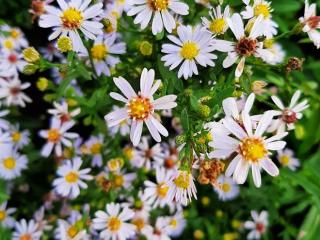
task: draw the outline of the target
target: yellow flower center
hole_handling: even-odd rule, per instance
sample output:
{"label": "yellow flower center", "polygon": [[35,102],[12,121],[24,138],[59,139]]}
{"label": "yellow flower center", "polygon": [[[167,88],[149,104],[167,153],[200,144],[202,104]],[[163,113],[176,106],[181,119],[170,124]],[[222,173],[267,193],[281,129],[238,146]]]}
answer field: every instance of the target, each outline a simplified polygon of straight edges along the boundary
{"label": "yellow flower center", "polygon": [[265,48],[272,48],[274,43],[274,40],[272,39],[267,39],[263,41],[263,44]]}
{"label": "yellow flower center", "polygon": [[176,228],[178,225],[178,221],[175,219],[171,219],[171,221],[169,223],[170,226],[174,228]]}
{"label": "yellow flower center", "polygon": [[230,191],[231,189],[231,185],[227,183],[223,183],[221,186],[221,190],[226,193]]}
{"label": "yellow flower center", "polygon": [[190,184],[189,182],[190,178],[189,173],[185,171],[181,171],[176,179],[173,180],[174,184],[179,188],[186,189],[188,188]]}
{"label": "yellow flower center", "polygon": [[185,43],[184,43],[181,49],[180,53],[182,58],[190,60],[194,58],[198,55],[199,51],[197,44],[193,42],[187,42]]}
{"label": "yellow flower center", "polygon": [[108,229],[112,232],[117,232],[121,227],[122,223],[120,219],[116,217],[112,217],[108,219],[107,225]]}
{"label": "yellow flower center", "polygon": [[263,16],[265,19],[269,17],[270,15],[270,10],[268,5],[264,4],[259,4],[255,6],[254,9],[254,14],[257,18],[259,15],[263,15]]}
{"label": "yellow flower center", "polygon": [[217,34],[222,34],[224,32],[226,25],[226,20],[225,22],[224,18],[219,18],[212,20],[212,22],[210,24],[209,28],[212,33]]}
{"label": "yellow flower center", "polygon": [[129,115],[129,117],[135,120],[143,120],[147,118],[152,111],[152,106],[149,99],[150,98],[146,98],[139,96],[134,98],[127,104],[127,111]]}
{"label": "yellow flower center", "polygon": [[136,226],[137,230],[137,231],[141,231],[144,227],[145,226],[145,222],[143,218],[137,218],[133,220],[132,219],[132,224],[134,224]]}
{"label": "yellow flower center", "polygon": [[167,191],[168,193],[169,187],[164,183],[160,183],[159,185],[158,183],[156,190],[158,197],[163,199],[164,198],[167,196]]}
{"label": "yellow flower center", "polygon": [[108,51],[107,47],[103,44],[96,44],[98,45],[94,45],[91,49],[91,52],[92,56],[95,60],[102,61],[106,56],[108,52]]}
{"label": "yellow flower center", "polygon": [[115,187],[119,187],[118,188],[123,186],[124,182],[124,177],[121,175],[116,175],[114,179],[114,183]]}
{"label": "yellow flower center", "polygon": [[70,172],[66,175],[65,176],[65,180],[69,183],[74,183],[78,181],[79,177],[78,173],[72,171]]}
{"label": "yellow flower center", "polygon": [[14,29],[10,32],[10,36],[14,39],[15,39],[19,38],[20,34],[19,31],[18,31]]}
{"label": "yellow flower center", "polygon": [[24,234],[20,236],[19,240],[32,240],[32,238],[30,234]]}
{"label": "yellow flower center", "polygon": [[286,155],[284,155],[280,157],[280,161],[282,165],[287,166],[288,165],[290,161],[290,157]]}
{"label": "yellow flower center", "polygon": [[17,131],[11,134],[13,135],[10,137],[12,137],[12,141],[17,143],[18,142],[21,140],[21,133]]}
{"label": "yellow flower center", "polygon": [[148,0],[148,3],[151,9],[155,11],[160,11],[165,10],[167,9],[169,4],[169,0]]}
{"label": "yellow flower center", "polygon": [[1,211],[0,209],[0,221],[3,221],[6,217],[6,212],[5,211]]}
{"label": "yellow flower center", "polygon": [[133,148],[129,147],[125,147],[123,150],[123,152],[124,156],[128,159],[132,159],[133,157],[134,152]]}
{"label": "yellow flower center", "polygon": [[60,134],[58,129],[52,128],[54,129],[50,129],[48,132],[48,138],[47,136],[48,141],[55,143],[59,141],[60,139]]}
{"label": "yellow flower center", "polygon": [[14,48],[14,44],[12,40],[10,39],[6,39],[5,41],[4,39],[3,45],[4,47],[10,50],[12,50]]}
{"label": "yellow flower center", "polygon": [[109,169],[111,170],[109,171],[114,171],[118,170],[121,166],[123,162],[124,161],[120,158],[116,158],[109,160],[107,164]]}
{"label": "yellow flower center", "polygon": [[98,142],[93,144],[92,143],[90,150],[93,155],[95,155],[101,153],[101,150],[102,144]]}
{"label": "yellow flower center", "polygon": [[16,162],[15,158],[11,157],[8,157],[3,160],[3,164],[5,168],[11,170],[15,168],[16,166]]}
{"label": "yellow flower center", "polygon": [[239,151],[240,153],[246,161],[253,162],[257,162],[263,158],[264,157],[265,157],[268,151],[267,150],[265,147],[263,140],[260,138],[256,138],[251,137],[243,139],[239,145]]}
{"label": "yellow flower center", "polygon": [[81,25],[83,20],[83,17],[81,12],[75,8],[71,7],[72,8],[69,8],[62,13],[61,19],[63,27],[67,28],[68,29],[72,29],[72,30],[80,28]]}
{"label": "yellow flower center", "polygon": [[67,231],[68,236],[71,238],[73,238],[77,235],[78,231],[76,227],[74,226],[70,226]]}

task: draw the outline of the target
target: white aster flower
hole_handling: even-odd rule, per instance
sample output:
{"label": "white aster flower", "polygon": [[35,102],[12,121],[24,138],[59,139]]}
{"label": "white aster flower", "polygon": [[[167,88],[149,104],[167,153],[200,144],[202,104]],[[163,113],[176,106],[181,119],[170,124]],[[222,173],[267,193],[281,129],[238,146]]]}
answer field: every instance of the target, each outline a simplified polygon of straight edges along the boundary
{"label": "white aster flower", "polygon": [[28,64],[27,63],[23,58],[23,57],[22,53],[19,53],[15,51],[12,51],[2,50],[0,56],[0,77],[6,77],[17,76],[18,72],[23,72],[24,67]]}
{"label": "white aster flower", "polygon": [[250,4],[250,0],[243,0],[243,1],[246,5],[246,10],[241,12],[241,16],[242,15],[244,19],[250,19],[249,23],[253,24],[253,23],[259,16],[263,16],[262,22],[263,26],[262,33],[265,37],[270,38],[271,38],[277,34],[277,31],[278,25],[274,20],[273,22],[271,12],[272,14],[273,10],[270,5],[271,5],[271,2],[268,2],[264,0],[254,0],[252,4]]}
{"label": "white aster flower", "polygon": [[211,66],[212,68],[216,64],[212,61],[218,57],[212,53],[216,49],[211,45],[212,39],[212,35],[205,29],[198,26],[194,29],[192,29],[192,26],[179,26],[177,29],[178,38],[172,34],[167,37],[175,44],[163,44],[161,51],[166,54],[160,59],[165,62],[164,65],[169,66],[171,71],[181,64],[180,68],[178,72],[178,77],[180,78],[183,76],[185,80],[192,76],[193,74],[198,75],[197,63],[204,67]]}
{"label": "white aster flower", "polygon": [[271,57],[269,51],[263,49],[263,42],[258,41],[258,37],[262,35],[262,31],[264,28],[263,22],[263,18],[260,14],[251,26],[250,31],[248,36],[246,35],[244,25],[240,15],[236,13],[232,17],[227,19],[228,24],[234,35],[235,35],[236,41],[234,42],[224,40],[214,39],[212,43],[215,49],[222,52],[227,52],[228,55],[223,62],[223,67],[227,68],[233,65],[240,57],[240,60],[237,66],[235,73],[235,77],[240,77],[244,69],[245,63],[246,58],[252,56],[259,58],[265,59],[269,59]]}
{"label": "white aster flower", "polygon": [[58,220],[58,231],[56,234],[56,239],[71,240],[82,240],[89,239],[86,233],[86,230],[82,230],[74,224],[75,225],[69,224],[67,221],[63,220]]}
{"label": "white aster flower", "polygon": [[103,3],[98,3],[93,5],[89,7],[91,0],[73,0],[69,1],[61,0],[57,0],[59,8],[49,5],[45,6],[46,13],[41,15],[39,21],[39,26],[45,28],[49,28],[53,27],[53,33],[49,36],[49,40],[52,40],[56,38],[61,35],[68,36],[72,39],[73,51],[85,53],[86,49],[83,43],[79,34],[79,31],[83,33],[87,38],[95,40],[96,36],[102,34],[102,29],[103,25],[97,21],[91,19],[96,17],[102,14],[103,10],[102,11]]}
{"label": "white aster flower", "polygon": [[167,218],[163,217],[158,217],[156,220],[156,222],[154,228],[148,228],[144,233],[144,234],[147,239],[158,240],[171,240],[171,239],[168,234],[168,222]]}
{"label": "white aster flower", "polygon": [[287,148],[282,151],[278,151],[277,158],[280,163],[283,167],[287,167],[291,170],[294,171],[300,166],[300,161],[296,158],[294,156],[294,152],[290,149]]}
{"label": "white aster flower", "polygon": [[287,142],[279,141],[288,133],[281,133],[269,138],[262,136],[271,123],[274,115],[273,115],[272,111],[268,111],[263,114],[260,120],[255,131],[253,133],[252,121],[250,116],[244,112],[242,114],[243,125],[236,122],[231,118],[224,118],[223,123],[224,127],[228,129],[234,137],[226,136],[228,135],[221,136],[215,141],[208,143],[215,149],[208,155],[212,158],[224,159],[228,157],[233,153],[237,153],[229,165],[225,173],[228,178],[233,174],[234,180],[239,184],[243,184],[246,180],[250,168],[252,168],[252,172],[254,183],[257,187],[261,187],[261,168],[263,169],[272,176],[276,176],[279,174],[279,170],[269,157],[271,153],[270,151],[279,150],[283,149]]}
{"label": "white aster flower", "polygon": [[111,76],[110,69],[116,66],[120,61],[119,57],[117,57],[117,55],[124,54],[126,51],[126,47],[124,42],[122,42],[116,41],[117,38],[117,34],[113,33],[108,35],[102,36],[98,36],[95,41],[92,47],[91,48],[91,54],[90,54],[93,60],[96,71],[98,75],[99,76],[103,74],[107,76]]}
{"label": "white aster flower", "polygon": [[130,16],[137,15],[134,20],[135,25],[140,23],[141,29],[145,29],[148,25],[153,16],[152,25],[152,30],[153,36],[163,31],[163,28],[165,28],[167,32],[171,33],[176,27],[176,23],[173,16],[172,17],[171,11],[176,14],[181,15],[188,15],[189,11],[189,8],[187,4],[182,2],[179,0],[132,0],[129,2],[131,6],[130,10],[126,13]]}
{"label": "white aster flower", "polygon": [[134,212],[130,209],[126,207],[122,209],[120,208],[120,204],[111,203],[106,205],[106,211],[97,211],[95,214],[96,218],[93,219],[93,228],[100,231],[100,238],[106,240],[113,239],[125,240],[131,237],[135,234],[136,226],[126,221],[130,220],[134,216]]}
{"label": "white aster flower", "polygon": [[191,173],[187,171],[182,170],[178,170],[173,173],[173,175],[168,184],[169,185],[168,196],[167,201],[171,201],[175,200],[185,206],[190,202],[193,196],[196,200],[197,198],[197,190],[194,183],[194,179]]}
{"label": "white aster flower", "polygon": [[141,75],[140,82],[140,87],[141,91],[137,94],[136,93],[128,82],[128,81],[121,77],[118,78],[114,78],[114,82],[121,91],[124,96],[114,92],[110,93],[111,97],[119,101],[126,103],[126,106],[120,109],[110,113],[105,116],[105,119],[109,127],[112,127],[119,124],[124,120],[131,119],[131,126],[130,139],[136,147],[140,141],[143,125],[145,122],[152,136],[158,143],[162,140],[160,134],[164,136],[168,136],[168,132],[164,126],[155,118],[154,113],[155,110],[171,109],[177,106],[176,101],[176,95],[167,95],[155,100],[153,99],[153,95],[157,90],[161,83],[160,79],[154,82],[155,73],[153,69],[148,70],[144,68]]}
{"label": "white aster flower", "polygon": [[228,27],[227,18],[231,17],[230,16],[230,9],[228,5],[225,8],[223,14],[221,8],[221,7],[219,4],[216,8],[212,8],[210,12],[209,13],[211,19],[207,19],[206,17],[202,17],[202,24],[215,36],[224,34],[227,31]]}
{"label": "white aster flower", "polygon": [[317,30],[320,29],[320,16],[316,16],[316,4],[314,3],[310,5],[309,6],[308,0],[305,0],[305,5],[304,16],[299,18],[299,20],[303,25],[303,32],[306,32],[311,40],[317,48],[320,48],[320,32]]}
{"label": "white aster flower", "polygon": [[97,166],[97,167],[101,167],[103,163],[102,154],[102,148],[104,140],[104,138],[102,134],[101,134],[97,136],[91,136],[85,144],[86,147],[88,148],[89,154],[93,156],[91,164],[92,167]]}
{"label": "white aster flower", "polygon": [[273,39],[265,39],[263,43],[266,50],[270,52],[270,54],[269,58],[263,59],[266,63],[273,65],[279,64],[282,63],[286,55],[286,54],[282,47],[279,43],[275,43]]}
{"label": "white aster flower", "polygon": [[120,189],[118,188],[123,188],[128,190],[129,189],[133,187],[132,182],[137,178],[137,174],[135,173],[126,173],[123,171],[119,171],[119,170],[113,174],[113,185],[114,187]]}
{"label": "white aster flower", "polygon": [[249,234],[247,235],[247,239],[260,239],[262,235],[266,232],[266,230],[268,223],[268,212],[266,211],[262,211],[259,215],[259,213],[255,211],[251,211],[251,214],[253,221],[247,221],[244,223],[244,227],[249,230],[250,230]]}
{"label": "white aster flower", "polygon": [[55,117],[60,119],[62,123],[69,121],[73,118],[79,114],[80,114],[81,110],[80,108],[77,108],[71,111],[69,111],[68,104],[66,101],[62,101],[61,103],[55,102],[53,104],[55,108],[53,109],[49,109],[48,112],[49,113],[53,115]]}
{"label": "white aster flower", "polygon": [[223,201],[227,201],[231,200],[235,198],[239,195],[239,188],[235,181],[232,178],[222,175],[218,177],[217,181],[218,185],[214,187],[215,192],[218,194],[219,199]]}
{"label": "white aster flower", "polygon": [[15,224],[15,219],[11,216],[9,216],[15,212],[16,212],[16,208],[7,208],[7,202],[5,202],[0,205],[0,226],[4,227],[5,228],[13,228]]}
{"label": "white aster flower", "polygon": [[61,60],[64,58],[63,54],[61,53],[55,45],[54,43],[48,43],[46,47],[39,47],[39,51],[44,59],[46,59],[51,62],[52,62],[54,58],[57,58]]}
{"label": "white aster flower", "polygon": [[277,96],[273,96],[271,97],[273,101],[280,110],[278,110],[274,111],[275,115],[279,117],[278,118],[274,120],[272,124],[268,130],[270,132],[276,131],[279,133],[283,132],[287,130],[292,130],[296,126],[294,126],[297,121],[302,118],[302,111],[309,107],[308,102],[307,100],[303,100],[302,102],[298,103],[301,93],[298,89],[292,97],[290,103],[288,107],[285,107],[283,103]]}
{"label": "white aster flower", "polygon": [[54,117],[51,120],[51,124],[50,129],[46,130],[40,130],[39,135],[43,138],[47,139],[47,143],[43,146],[41,153],[43,157],[48,157],[51,153],[54,147],[55,149],[55,153],[58,157],[62,155],[62,145],[65,145],[67,147],[72,147],[72,142],[69,140],[78,138],[79,134],[71,132],[67,132],[69,129],[73,127],[75,123],[74,121],[63,122],[59,119]]}
{"label": "white aster flower", "polygon": [[157,167],[156,170],[156,183],[149,181],[151,180],[147,180],[143,183],[146,187],[143,193],[142,200],[142,201],[146,202],[151,205],[155,208],[159,206],[162,208],[166,205],[171,203],[167,201],[169,186],[169,180],[171,179],[172,175],[172,171],[166,169],[162,167]]}
{"label": "white aster flower", "polygon": [[28,42],[25,37],[24,33],[22,32],[20,28],[15,27],[11,27],[7,25],[3,25],[0,27],[2,31],[7,33],[8,35],[7,39],[14,42],[13,43],[14,47],[13,48],[9,47],[4,43],[2,43],[3,47],[6,48],[6,46],[8,50],[12,50],[14,49],[18,50],[19,49],[28,47]]}
{"label": "white aster flower", "polygon": [[24,219],[23,219],[18,222],[15,223],[15,230],[13,233],[12,240],[23,240],[25,239],[30,240],[28,239],[36,240],[40,240],[42,233],[42,232],[38,230],[38,226],[33,219],[28,222]]}
{"label": "white aster flower", "polygon": [[57,193],[65,197],[69,197],[72,199],[76,198],[80,193],[80,189],[85,189],[89,186],[82,180],[92,180],[93,178],[92,176],[87,174],[92,170],[90,168],[80,169],[80,168],[82,164],[82,160],[79,158],[75,158],[71,161],[72,160],[66,160],[66,162],[58,168],[57,172],[58,178],[57,178],[53,181],[53,185]]}
{"label": "white aster flower", "polygon": [[175,238],[181,235],[186,225],[186,220],[183,215],[183,211],[178,211],[175,215],[167,217],[168,225],[167,224],[167,229],[168,235]]}
{"label": "white aster flower", "polygon": [[21,171],[27,168],[27,164],[28,160],[26,156],[18,154],[10,145],[1,145],[0,162],[0,178],[7,180],[10,180],[16,178],[21,175]]}
{"label": "white aster flower", "polygon": [[19,124],[15,125],[11,125],[9,130],[11,137],[11,142],[16,149],[20,149],[29,144],[30,140],[30,132],[27,130],[20,130]]}
{"label": "white aster flower", "polygon": [[4,103],[8,106],[12,106],[10,105],[25,107],[27,102],[28,103],[32,102],[32,100],[22,91],[28,88],[31,84],[29,82],[23,83],[16,77],[15,77],[11,79],[4,79],[0,78],[0,99],[4,99]]}

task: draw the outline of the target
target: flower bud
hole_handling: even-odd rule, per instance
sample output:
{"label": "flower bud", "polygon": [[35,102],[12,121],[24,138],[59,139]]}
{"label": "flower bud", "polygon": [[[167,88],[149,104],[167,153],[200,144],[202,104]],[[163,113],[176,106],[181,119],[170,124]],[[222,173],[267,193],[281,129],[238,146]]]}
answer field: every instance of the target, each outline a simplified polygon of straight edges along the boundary
{"label": "flower bud", "polygon": [[203,118],[208,118],[210,116],[211,112],[211,110],[209,106],[202,104],[200,104],[199,107],[198,111],[199,115]]}
{"label": "flower bud", "polygon": [[36,84],[37,88],[41,91],[45,91],[48,87],[48,79],[44,77],[40,77],[37,82]]}
{"label": "flower bud", "polygon": [[193,235],[195,239],[199,240],[204,238],[204,236],[205,236],[203,231],[199,229],[198,229],[194,231]]}
{"label": "flower bud", "polygon": [[177,145],[180,145],[186,142],[186,136],[183,134],[179,135],[178,135],[175,140]]}
{"label": "flower bud", "polygon": [[23,50],[23,56],[26,61],[30,63],[35,63],[40,60],[40,55],[38,51],[33,47],[29,47]]}
{"label": "flower bud", "polygon": [[289,73],[296,70],[299,71],[303,70],[302,69],[303,63],[304,63],[304,59],[302,57],[301,59],[296,57],[292,57],[290,58],[289,58],[288,62],[285,67],[286,74],[287,73]]}
{"label": "flower bud", "polygon": [[57,41],[57,47],[59,51],[63,53],[66,52],[71,51],[73,48],[72,40],[67,36],[61,36]]}
{"label": "flower bud", "polygon": [[265,81],[259,80],[254,81],[251,85],[251,88],[252,92],[258,95],[259,95],[265,92],[265,91],[264,87],[268,85],[267,84]]}
{"label": "flower bud", "polygon": [[139,49],[141,54],[145,56],[150,56],[152,54],[153,50],[153,46],[150,42],[146,41],[144,41],[140,43]]}

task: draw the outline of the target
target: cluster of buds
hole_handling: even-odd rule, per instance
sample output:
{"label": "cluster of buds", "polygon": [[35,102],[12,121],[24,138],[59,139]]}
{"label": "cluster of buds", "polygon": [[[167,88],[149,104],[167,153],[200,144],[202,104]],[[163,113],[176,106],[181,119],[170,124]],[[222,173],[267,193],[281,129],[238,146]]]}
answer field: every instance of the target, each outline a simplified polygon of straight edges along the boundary
{"label": "cluster of buds", "polygon": [[224,170],[225,165],[222,161],[214,159],[210,160],[204,160],[200,162],[199,172],[198,181],[201,184],[212,184],[214,187],[217,183],[217,179],[221,174]]}
{"label": "cluster of buds", "polygon": [[286,65],[285,66],[285,72],[288,73],[289,73],[293,71],[300,71],[302,70],[303,62],[304,64],[304,59],[302,59],[295,57],[290,57]]}

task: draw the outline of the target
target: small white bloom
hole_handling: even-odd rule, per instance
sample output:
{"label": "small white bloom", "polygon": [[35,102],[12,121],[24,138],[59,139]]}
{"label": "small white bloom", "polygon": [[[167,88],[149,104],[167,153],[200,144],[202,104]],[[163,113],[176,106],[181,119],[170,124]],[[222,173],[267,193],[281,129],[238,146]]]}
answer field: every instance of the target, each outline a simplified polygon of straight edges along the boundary
{"label": "small white bloom", "polygon": [[170,70],[174,69],[181,64],[180,68],[178,72],[178,77],[180,78],[183,76],[186,80],[194,74],[198,75],[197,63],[204,67],[210,66],[214,68],[215,64],[212,60],[218,57],[212,53],[215,49],[211,44],[212,40],[212,35],[205,29],[198,26],[194,29],[192,29],[192,26],[179,26],[177,29],[178,38],[172,34],[167,37],[175,44],[163,44],[161,51],[166,54],[160,59],[163,61],[165,66],[170,66]]}
{"label": "small white bloom", "polygon": [[253,221],[246,221],[244,225],[244,227],[250,231],[247,237],[247,239],[260,239],[262,235],[266,232],[266,229],[268,225],[268,213],[267,211],[263,211],[259,214],[255,211],[251,211],[251,214]]}
{"label": "small white bloom", "polygon": [[227,68],[233,65],[240,57],[240,60],[238,64],[235,72],[235,76],[239,78],[242,74],[245,66],[245,61],[247,57],[254,56],[258,58],[267,59],[271,58],[269,51],[263,49],[263,42],[258,41],[258,37],[262,35],[262,30],[264,29],[263,22],[263,18],[261,15],[254,21],[253,25],[251,25],[248,37],[245,32],[245,28],[241,16],[237,13],[232,15],[232,17],[227,19],[229,27],[235,36],[236,40],[235,42],[224,40],[214,39],[212,43],[215,49],[222,52],[227,52],[228,56],[224,59],[223,63],[223,67]]}
{"label": "small white bloom", "polygon": [[180,236],[185,228],[186,224],[186,220],[183,215],[183,211],[178,211],[175,215],[167,217],[168,224],[167,227],[166,231],[167,231],[169,236],[176,238],[176,237]]}
{"label": "small white bloom", "polygon": [[233,153],[237,153],[229,165],[225,173],[228,178],[233,174],[234,180],[239,184],[243,184],[246,180],[250,168],[252,168],[252,172],[254,183],[257,187],[261,187],[261,168],[265,170],[270,176],[276,176],[279,174],[279,170],[269,157],[271,153],[270,151],[279,150],[283,149],[287,143],[279,140],[288,134],[286,133],[281,133],[269,138],[262,136],[271,123],[274,115],[273,115],[272,111],[267,111],[262,116],[254,132],[253,131],[252,120],[248,113],[242,112],[242,117],[243,125],[238,123],[229,117],[225,118],[223,122],[224,127],[228,129],[234,137],[231,137],[227,135],[222,135],[215,141],[209,143],[214,149],[209,155],[210,158],[219,158],[224,159],[228,157]]}
{"label": "small white bloom", "polygon": [[122,209],[120,208],[120,204],[111,203],[106,205],[106,211],[97,211],[95,214],[96,218],[93,219],[93,228],[99,231],[101,231],[100,234],[101,239],[109,240],[110,239],[116,239],[123,240],[127,239],[135,234],[136,226],[126,221],[130,220],[134,216],[134,212],[130,209],[126,207]]}
{"label": "small white bloom", "polygon": [[45,28],[49,28],[53,27],[53,33],[49,36],[49,40],[52,40],[56,38],[61,35],[65,35],[71,38],[74,51],[79,52],[85,53],[86,49],[83,43],[79,34],[79,31],[83,33],[87,38],[95,40],[96,36],[102,34],[103,24],[99,23],[100,22],[94,20],[90,20],[102,14],[103,10],[102,11],[103,4],[99,3],[89,6],[92,0],[73,0],[69,1],[61,0],[57,0],[59,8],[49,5],[45,6],[46,13],[41,15],[39,21],[39,26]]}
{"label": "small white bloom", "polygon": [[58,231],[56,234],[56,239],[71,240],[82,240],[89,239],[86,233],[86,230],[84,230],[78,229],[78,227],[74,225],[68,223],[67,221],[63,220],[58,220]]}
{"label": "small white bloom", "polygon": [[187,4],[182,2],[179,0],[132,0],[128,3],[132,5],[130,9],[127,13],[130,17],[131,16],[137,15],[134,20],[135,25],[140,23],[141,29],[145,29],[148,25],[153,16],[152,25],[152,30],[153,36],[163,31],[163,28],[165,28],[167,32],[171,33],[176,27],[176,23],[173,16],[172,17],[171,11],[176,14],[183,15],[188,15],[189,11],[189,8]]}
{"label": "small white bloom", "polygon": [[279,64],[283,62],[286,55],[286,54],[281,45],[273,42],[273,39],[268,39],[264,40],[264,48],[270,52],[270,58],[268,58],[262,59],[267,63],[273,65]]}
{"label": "small white bloom", "polygon": [[283,167],[287,167],[293,171],[297,171],[296,170],[300,165],[300,161],[296,158],[294,156],[294,152],[291,150],[287,148],[282,151],[278,151],[278,153],[277,158],[280,163]]}
{"label": "small white bloom", "polygon": [[162,141],[160,134],[164,136],[168,136],[168,132],[164,126],[154,117],[154,111],[157,110],[170,109],[176,107],[176,95],[167,95],[155,100],[153,99],[153,95],[157,90],[161,83],[160,79],[154,82],[155,73],[153,69],[148,70],[144,68],[141,75],[140,82],[140,87],[141,91],[137,94],[136,93],[128,82],[128,81],[121,77],[112,79],[119,89],[120,89],[124,96],[114,92],[110,93],[111,97],[126,104],[126,106],[106,115],[105,119],[109,127],[112,127],[119,124],[124,120],[131,119],[131,126],[130,139],[136,147],[140,141],[142,132],[143,124],[145,122],[151,134],[151,136],[158,142]]}
{"label": "small white bloom", "polygon": [[215,193],[216,191],[218,195],[220,200],[225,201],[231,200],[235,198],[239,195],[239,188],[238,186],[232,178],[221,175],[217,180],[218,185],[214,187]]}
{"label": "small white bloom", "polygon": [[202,23],[214,36],[223,34],[227,31],[228,27],[227,18],[231,17],[230,16],[230,10],[229,5],[226,6],[223,13],[222,12],[221,7],[219,4],[216,8],[212,8],[210,12],[209,13],[211,18],[210,20],[205,17],[202,17]]}
{"label": "small white bloom", "polygon": [[116,41],[117,39],[117,34],[113,33],[108,35],[102,36],[98,36],[95,41],[92,47],[91,48],[91,56],[93,59],[94,64],[96,71],[98,75],[99,76],[103,74],[107,76],[111,76],[110,69],[116,66],[120,61],[119,57],[117,57],[117,55],[124,54],[126,51],[126,47],[124,42]]}
{"label": "small white bloom", "polygon": [[15,212],[16,212],[16,208],[7,208],[7,202],[5,202],[0,205],[0,226],[4,227],[5,228],[13,228],[15,224],[15,219],[11,216],[9,216]]}
{"label": "small white bloom", "polygon": [[314,44],[317,48],[320,48],[320,32],[317,30],[320,29],[320,16],[317,16],[316,13],[316,4],[314,3],[310,5],[309,6],[308,0],[306,0],[305,3],[305,7],[304,16],[299,18],[299,21],[304,25],[302,30],[307,33],[310,39]]}
{"label": "small white bloom", "polygon": [[303,100],[302,102],[298,103],[301,94],[300,90],[297,90],[292,97],[290,103],[288,107],[285,107],[283,103],[277,96],[273,96],[271,97],[273,101],[280,110],[278,110],[274,111],[276,117],[277,116],[279,117],[278,118],[274,120],[272,124],[268,130],[270,132],[277,131],[277,133],[285,132],[287,130],[285,129],[290,130],[294,129],[295,125],[295,124],[298,120],[302,118],[302,111],[309,107],[308,102],[307,100]]}
{"label": "small white bloom", "polygon": [[174,200],[184,205],[187,205],[189,201],[190,203],[193,196],[196,200],[197,198],[197,190],[194,183],[194,179],[191,173],[187,171],[182,170],[178,170],[173,173],[173,175],[169,182],[169,188],[167,201],[172,201]]}
{"label": "small white bloom", "polygon": [[5,80],[5,79],[0,78],[0,99],[4,99],[4,103],[8,106],[12,106],[10,105],[25,107],[27,102],[28,103],[32,102],[32,100],[22,91],[28,88],[31,84],[29,82],[23,83],[16,77],[13,77],[15,78]]}
{"label": "small white bloom", "polygon": [[18,72],[23,72],[24,67],[28,64],[27,63],[23,58],[23,56],[22,54],[15,51],[12,51],[2,50],[0,56],[0,77],[6,77],[17,76]]}
{"label": "small white bloom", "polygon": [[41,153],[44,157],[48,157],[51,153],[54,147],[55,149],[55,153],[58,157],[62,155],[62,145],[65,145],[67,147],[72,147],[72,142],[69,140],[78,138],[79,134],[71,132],[67,132],[68,130],[74,126],[75,122],[73,121],[64,122],[62,123],[60,119],[53,117],[51,120],[51,124],[50,129],[46,130],[40,130],[39,135],[43,138],[47,139],[47,143],[43,146]]}
{"label": "small white bloom", "polygon": [[18,124],[16,125],[11,125],[9,130],[11,137],[11,141],[14,147],[18,149],[20,149],[29,144],[30,140],[30,132],[27,130],[20,130],[20,128]]}
{"label": "small white bloom", "polygon": [[97,136],[91,136],[87,142],[85,144],[89,151],[89,154],[93,156],[91,164],[92,167],[97,166],[97,167],[101,167],[103,163],[102,154],[102,148],[104,140],[104,138],[102,134],[101,134]]}
{"label": "small white bloom", "polygon": [[62,123],[69,121],[73,118],[79,114],[80,114],[81,110],[80,108],[77,108],[69,112],[68,105],[69,104],[65,101],[62,101],[61,104],[57,102],[54,102],[53,104],[55,108],[53,109],[49,109],[48,112],[49,113],[53,115],[55,117],[60,119]]}
{"label": "small white bloom", "polygon": [[28,222],[24,219],[23,219],[19,221],[21,222],[16,222],[15,225],[15,230],[12,237],[12,240],[33,239],[31,240],[40,240],[42,233],[42,232],[38,230],[38,226],[33,219]]}
{"label": "small white bloom", "polygon": [[243,1],[246,5],[246,10],[241,12],[241,16],[242,15],[244,19],[250,19],[249,23],[253,24],[253,23],[259,16],[263,16],[262,23],[263,27],[262,32],[263,35],[268,38],[271,38],[277,34],[277,32],[278,24],[274,21],[272,19],[272,15],[273,9],[270,7],[271,3],[264,0],[254,0],[252,5],[249,0],[243,0]]}
{"label": "small white bloom", "polygon": [[89,186],[82,180],[92,180],[93,178],[92,176],[87,174],[92,170],[89,168],[87,168],[80,170],[80,168],[82,164],[82,160],[79,158],[75,158],[71,161],[72,160],[66,160],[65,164],[64,164],[58,168],[57,172],[58,178],[57,178],[53,181],[53,185],[58,194],[59,194],[65,197],[69,197],[72,199],[76,198],[80,193],[80,189],[85,189]]}

